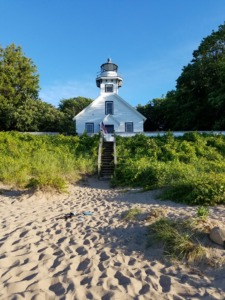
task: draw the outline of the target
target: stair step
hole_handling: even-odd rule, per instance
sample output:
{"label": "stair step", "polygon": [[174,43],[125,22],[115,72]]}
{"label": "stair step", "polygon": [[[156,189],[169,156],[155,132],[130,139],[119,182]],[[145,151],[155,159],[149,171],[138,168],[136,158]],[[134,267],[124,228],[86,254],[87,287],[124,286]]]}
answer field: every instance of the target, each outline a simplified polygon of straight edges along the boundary
{"label": "stair step", "polygon": [[100,176],[102,180],[107,180],[111,178],[114,172],[114,143],[112,142],[104,142],[103,144],[101,160],[101,165]]}

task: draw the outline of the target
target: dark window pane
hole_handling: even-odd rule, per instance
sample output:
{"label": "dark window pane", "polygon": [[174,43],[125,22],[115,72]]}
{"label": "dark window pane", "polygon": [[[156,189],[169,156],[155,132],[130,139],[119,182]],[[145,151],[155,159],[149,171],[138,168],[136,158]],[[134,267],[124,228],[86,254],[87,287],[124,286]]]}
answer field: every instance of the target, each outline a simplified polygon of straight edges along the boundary
{"label": "dark window pane", "polygon": [[106,115],[110,114],[113,115],[113,102],[111,101],[106,101],[105,104],[105,113]]}
{"label": "dark window pane", "polygon": [[133,122],[126,122],[125,125],[125,132],[133,132]]}
{"label": "dark window pane", "polygon": [[94,133],[94,123],[86,123],[86,132],[89,133]]}
{"label": "dark window pane", "polygon": [[106,84],[105,87],[105,91],[106,93],[113,92],[113,85],[111,84]]}

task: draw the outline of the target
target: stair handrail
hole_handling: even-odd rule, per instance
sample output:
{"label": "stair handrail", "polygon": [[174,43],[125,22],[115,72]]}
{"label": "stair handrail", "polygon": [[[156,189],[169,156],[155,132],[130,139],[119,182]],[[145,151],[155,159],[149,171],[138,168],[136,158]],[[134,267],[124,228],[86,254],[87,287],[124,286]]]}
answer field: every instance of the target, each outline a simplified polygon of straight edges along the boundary
{"label": "stair handrail", "polygon": [[117,160],[116,145],[116,134],[114,131],[114,141],[113,146],[114,150],[113,148],[114,152],[114,166],[118,165],[117,164]]}
{"label": "stair handrail", "polygon": [[102,152],[103,140],[103,136],[101,132],[100,134],[100,138],[98,152],[98,177],[100,177],[101,167],[101,160]]}

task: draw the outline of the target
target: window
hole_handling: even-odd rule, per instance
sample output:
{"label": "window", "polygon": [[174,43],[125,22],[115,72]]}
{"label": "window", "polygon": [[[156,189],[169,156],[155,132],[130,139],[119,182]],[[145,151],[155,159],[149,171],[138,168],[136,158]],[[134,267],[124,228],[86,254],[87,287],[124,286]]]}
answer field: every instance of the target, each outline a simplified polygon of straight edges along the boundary
{"label": "window", "polygon": [[125,132],[133,132],[133,122],[126,122],[125,125]]}
{"label": "window", "polygon": [[114,114],[113,109],[113,101],[106,101],[105,104],[105,114],[108,115],[108,114],[113,115]]}
{"label": "window", "polygon": [[85,128],[87,133],[89,134],[94,133],[94,123],[85,123]]}
{"label": "window", "polygon": [[105,92],[108,93],[113,92],[113,84],[106,84],[105,87]]}

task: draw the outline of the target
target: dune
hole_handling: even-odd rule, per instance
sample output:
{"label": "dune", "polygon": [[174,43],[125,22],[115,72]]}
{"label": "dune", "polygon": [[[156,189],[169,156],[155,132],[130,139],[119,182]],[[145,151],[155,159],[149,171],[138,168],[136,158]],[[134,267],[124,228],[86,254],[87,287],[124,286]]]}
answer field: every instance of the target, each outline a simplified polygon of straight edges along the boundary
{"label": "dune", "polygon": [[[1,213],[0,232],[0,299],[67,299],[122,300],[169,299],[173,300],[192,299],[225,299],[225,267],[205,266],[201,267],[165,260],[162,255],[162,247],[156,244],[146,249],[146,222],[124,222],[122,214],[130,208],[136,207],[148,212],[158,208],[163,209],[168,216],[191,217],[195,215],[195,208],[167,201],[157,201],[157,191],[139,192],[135,189],[125,190],[110,188],[108,182],[91,177],[75,185],[70,185],[68,193],[64,194],[20,191],[6,186],[0,186],[0,209]],[[225,206],[210,207],[210,223],[225,226]],[[225,259],[225,252],[222,247],[209,245],[214,254]],[[68,214],[67,218],[63,217]]]}

